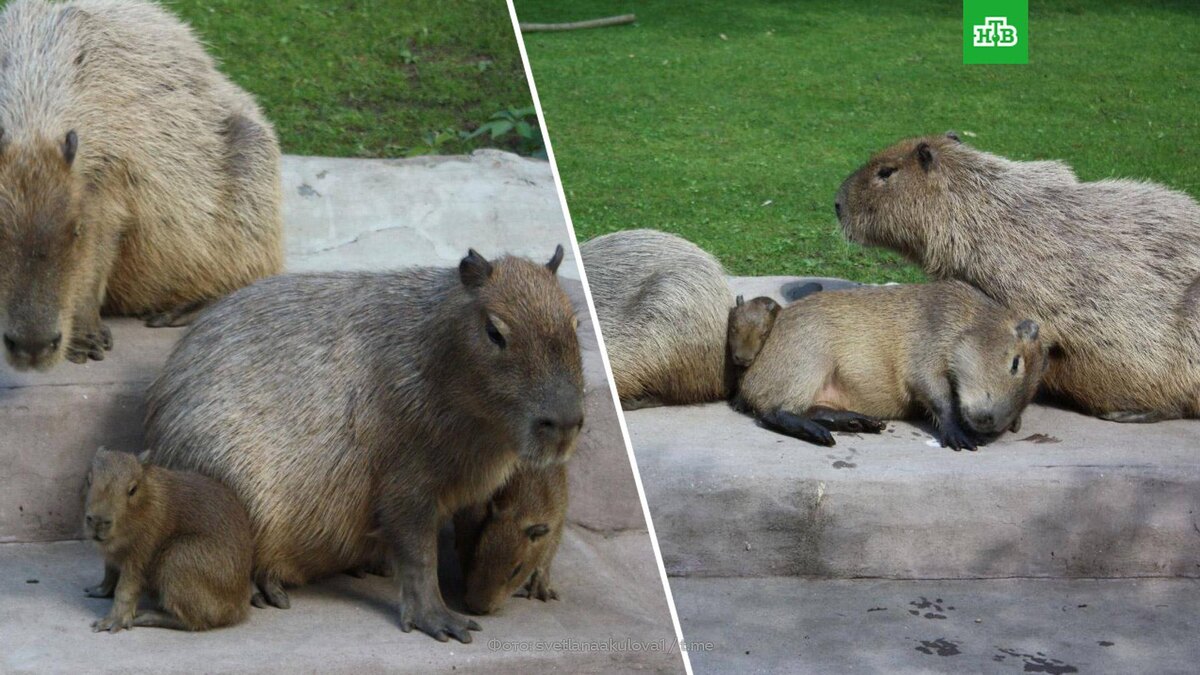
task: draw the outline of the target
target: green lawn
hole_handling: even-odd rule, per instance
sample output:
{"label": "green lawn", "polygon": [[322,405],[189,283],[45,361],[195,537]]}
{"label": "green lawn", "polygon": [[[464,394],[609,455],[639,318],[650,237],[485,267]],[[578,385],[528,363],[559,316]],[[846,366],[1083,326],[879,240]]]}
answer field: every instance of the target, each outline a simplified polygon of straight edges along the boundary
{"label": "green lawn", "polygon": [[977,147],[1018,159],[1062,158],[1085,180],[1116,176],[1152,179],[1200,196],[1200,4],[1193,1],[1091,2],[1031,2],[1031,66],[965,66],[961,64],[961,3],[895,0],[885,2],[546,0],[515,0],[522,21],[568,21],[634,11],[636,26],[526,35],[533,71],[579,238],[624,228],[651,227],[677,232],[718,255],[734,274],[834,275],[869,281],[920,279],[920,273],[893,255],[844,243],[833,212],[833,195],[843,178],[874,151],[904,137],[956,129]]}
{"label": "green lawn", "polygon": [[191,23],[222,64],[222,70],[256,96],[277,128],[285,153],[364,157],[392,157],[433,152],[441,154],[462,153],[481,146],[514,147],[513,135],[493,141],[488,136],[462,141],[458,132],[472,130],[500,110],[532,104],[507,8],[503,0],[269,0],[169,0],[165,4]]}

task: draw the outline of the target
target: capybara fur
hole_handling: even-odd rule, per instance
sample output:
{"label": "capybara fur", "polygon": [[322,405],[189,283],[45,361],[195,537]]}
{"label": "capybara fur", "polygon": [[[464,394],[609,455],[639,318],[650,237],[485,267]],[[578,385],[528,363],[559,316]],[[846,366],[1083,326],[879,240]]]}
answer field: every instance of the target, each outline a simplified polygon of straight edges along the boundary
{"label": "capybara fur", "polygon": [[881,432],[885,425],[879,420],[909,418],[928,412],[938,426],[943,447],[973,449],[987,437],[1018,428],[1021,412],[1035,395],[1047,360],[1047,349],[1039,338],[1037,324],[997,304],[965,283],[951,281],[912,285],[871,287],[817,293],[781,309],[766,343],[742,379],[737,406],[753,412],[768,428],[825,446],[835,444],[831,431]]}
{"label": "capybara fur", "polygon": [[906,140],[878,154],[843,182],[834,203],[847,238],[855,242],[894,249],[918,264],[933,278],[963,280],[1022,315],[1044,324],[1052,356],[1045,382],[1048,392],[1090,413],[1115,421],[1145,421],[1200,416],[1200,205],[1188,195],[1151,183],[1120,179],[1080,182],[1068,165],[1058,161],[1014,161],[975,149],[951,134]]}
{"label": "capybara fur", "polygon": [[539,468],[568,460],[583,422],[583,375],[575,312],[555,273],[564,253],[560,245],[547,265],[509,256],[490,262],[472,249],[456,269],[420,267],[389,273],[337,273],[277,276],[242,289],[209,307],[180,341],[149,393],[146,433],[155,463],[198,471],[230,485],[249,510],[256,543],[255,580],[268,603],[285,608],[289,602],[283,587],[357,567],[377,558],[379,540],[387,542],[400,588],[399,623],[406,632],[415,627],[444,642],[451,636],[468,643],[478,624],[446,608],[437,583],[438,527],[465,505],[484,502],[507,480],[520,461]]}
{"label": "capybara fur", "polygon": [[280,152],[274,133],[252,98],[222,75],[189,28],[156,4],[132,0],[78,0],[63,3],[13,0],[0,13],[0,327],[9,364],[20,370],[51,368],[63,356],[76,363],[102,359],[113,344],[100,313],[145,316],[152,325],[179,325],[210,300],[282,269]]}
{"label": "capybara fur", "polygon": [[465,581],[465,606],[475,614],[489,614],[499,609],[506,599],[515,595],[545,601],[559,598],[550,584],[550,568],[560,542],[568,505],[567,467],[562,464],[543,468],[520,466],[509,480],[487,503],[463,509],[454,518],[456,546]]}
{"label": "capybara fur", "polygon": [[[253,543],[249,520],[242,505],[228,488],[200,474],[146,465],[131,453],[100,450],[95,455],[88,475],[84,530],[105,555],[105,574],[102,583],[85,590],[90,597],[115,598],[109,615],[93,623],[93,630],[117,632],[137,626],[158,627],[193,631],[209,629],[241,622],[247,614],[252,591]],[[144,591],[156,597],[157,609],[138,610],[138,603]]]}
{"label": "capybara fur", "polygon": [[773,299],[765,296],[756,297],[747,302],[742,295],[738,295],[735,302],[735,307],[730,310],[728,325],[728,339],[729,357],[735,367],[743,370],[749,367],[761,350],[774,325],[782,306]]}
{"label": "capybara fur", "polygon": [[727,397],[731,382],[726,361],[726,337],[728,313],[734,301],[722,266],[711,254],[673,234],[644,229],[614,232],[591,239],[579,247],[617,390],[624,409],[664,405],[687,404],[721,400]]}

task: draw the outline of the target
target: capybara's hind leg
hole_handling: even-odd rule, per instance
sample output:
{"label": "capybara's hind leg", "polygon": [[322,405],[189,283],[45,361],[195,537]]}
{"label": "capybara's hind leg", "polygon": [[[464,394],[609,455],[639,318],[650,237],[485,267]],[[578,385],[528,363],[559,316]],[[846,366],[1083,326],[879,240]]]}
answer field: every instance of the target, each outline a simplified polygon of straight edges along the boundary
{"label": "capybara's hind leg", "polygon": [[211,303],[213,299],[204,299],[184,304],[162,312],[154,312],[145,316],[145,325],[149,327],[181,327],[189,324]]}
{"label": "capybara's hind leg", "polygon": [[179,630],[192,630],[179,619],[165,612],[157,610],[141,610],[135,616],[133,620],[133,625],[137,627],[155,627]]}
{"label": "capybara's hind leg", "polygon": [[639,398],[625,399],[621,399],[621,406],[623,410],[635,410],[654,407],[659,407],[664,405],[662,401],[657,398],[649,396],[637,397]]}
{"label": "capybara's hind leg", "polygon": [[290,599],[281,582],[265,574],[258,574],[255,579],[255,585],[256,589],[252,596],[251,602],[255,607],[264,608],[269,605],[281,609],[290,609]]}
{"label": "capybara's hind leg", "polygon": [[860,433],[881,433],[886,427],[886,422],[860,413],[846,410],[839,410],[822,406],[814,406],[807,411],[805,416],[829,430]]}
{"label": "capybara's hind leg", "polygon": [[778,409],[761,415],[759,419],[763,426],[771,430],[819,445],[828,446],[835,446],[835,441],[830,431],[815,421],[794,413]]}

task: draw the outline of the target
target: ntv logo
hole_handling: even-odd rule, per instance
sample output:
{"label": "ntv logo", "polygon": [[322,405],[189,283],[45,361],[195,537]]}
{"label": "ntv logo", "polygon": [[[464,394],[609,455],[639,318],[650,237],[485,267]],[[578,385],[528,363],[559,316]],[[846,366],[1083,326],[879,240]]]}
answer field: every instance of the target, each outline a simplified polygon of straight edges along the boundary
{"label": "ntv logo", "polygon": [[987,17],[982,25],[973,25],[974,38],[973,47],[1012,47],[1018,44],[1018,32],[1016,27],[1008,24],[1006,17]]}

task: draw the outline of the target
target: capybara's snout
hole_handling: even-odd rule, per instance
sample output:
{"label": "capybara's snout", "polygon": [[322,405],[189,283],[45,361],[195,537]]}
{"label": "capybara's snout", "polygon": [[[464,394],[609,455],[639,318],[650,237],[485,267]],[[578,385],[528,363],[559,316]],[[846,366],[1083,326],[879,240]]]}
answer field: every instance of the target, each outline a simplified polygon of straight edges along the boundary
{"label": "capybara's snout", "polygon": [[89,537],[97,541],[103,541],[107,538],[111,531],[113,521],[111,517],[90,513],[85,516],[86,533]]}
{"label": "capybara's snout", "polygon": [[50,364],[57,354],[62,344],[63,334],[59,331],[29,329],[27,330],[8,330],[3,333],[3,341],[6,353],[11,364],[19,370],[43,367]]}
{"label": "capybara's snout", "polygon": [[531,433],[541,457],[529,458],[544,464],[565,461],[570,458],[584,421],[583,400],[582,392],[572,385],[561,385],[543,397],[542,402],[531,421]]}

